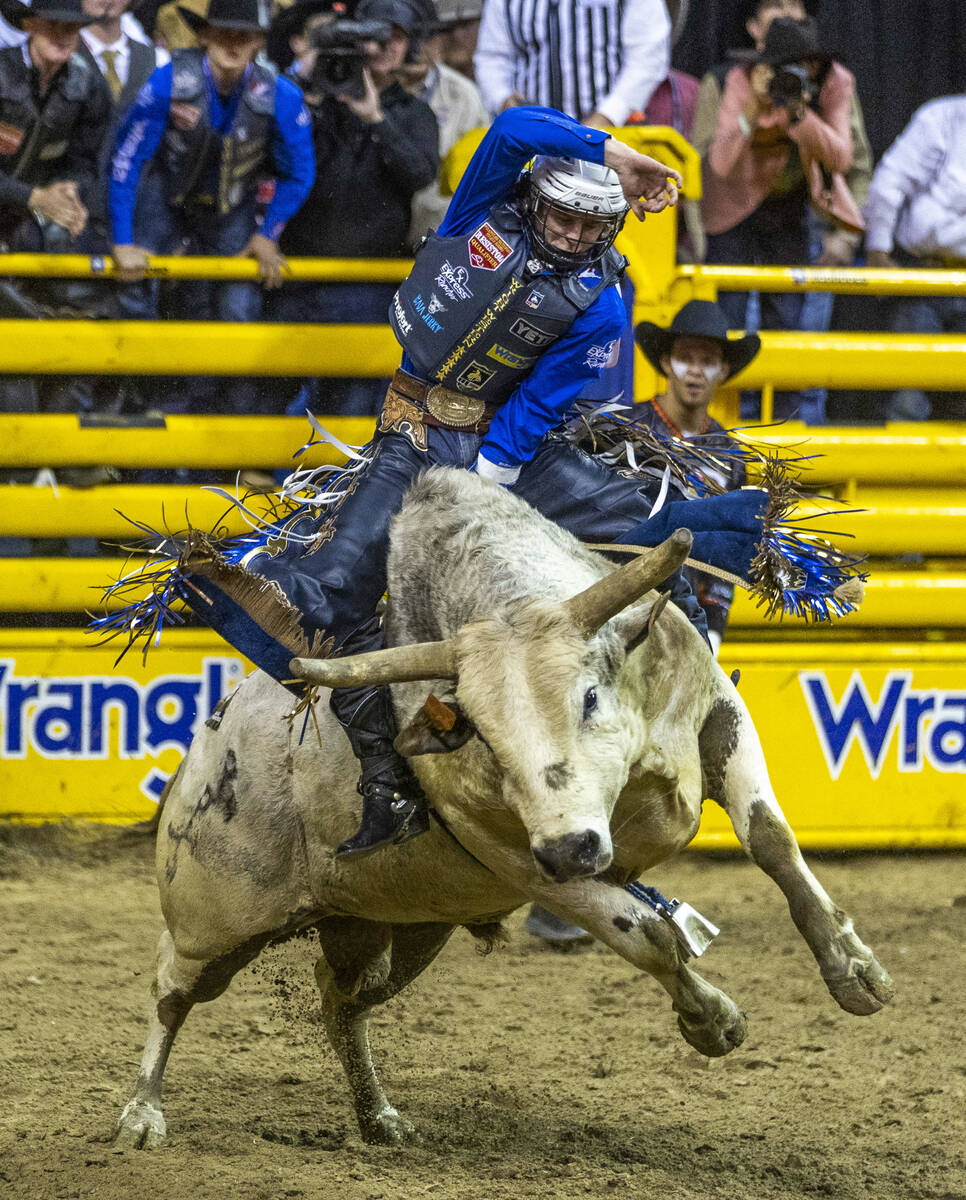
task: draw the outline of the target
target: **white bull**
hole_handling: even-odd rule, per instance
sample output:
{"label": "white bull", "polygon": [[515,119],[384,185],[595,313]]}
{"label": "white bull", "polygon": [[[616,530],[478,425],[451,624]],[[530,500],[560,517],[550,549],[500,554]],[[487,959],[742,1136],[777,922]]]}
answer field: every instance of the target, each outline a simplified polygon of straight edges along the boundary
{"label": "white bull", "polygon": [[[773,794],[757,736],[742,700],[685,617],[651,590],[683,560],[691,541],[685,532],[617,570],[505,491],[466,473],[439,469],[419,479],[393,527],[387,652],[297,665],[301,673],[332,685],[392,680],[402,742],[440,819],[428,834],[361,860],[337,861],[332,850],[358,824],[357,764],[326,703],[317,705],[320,738],[284,718],[292,700],[274,681],[257,672],[234,691],[198,734],[164,801],[157,842],[157,870],[166,929],[159,944],[157,998],[136,1088],[119,1121],[122,1143],[149,1147],[164,1137],[161,1078],[174,1037],[193,1004],[214,999],[263,947],[314,925],[324,953],[317,966],[326,1031],[345,1068],[363,1137],[377,1143],[404,1140],[413,1127],[390,1106],[372,1067],[367,1034],[368,1011],[408,984],[433,959],[458,924],[485,936],[501,918],[529,899],[582,926],[668,990],[685,1040],[707,1055],[725,1055],[743,1040],[746,1020],[735,1003],[688,967],[670,924],[622,886],[688,843],[698,828],[703,796],[723,805],[750,856],[777,882],[835,1000],[852,1014],[875,1013],[893,994],[889,977],[809,871]],[[427,719],[427,693],[443,697],[457,717],[452,730]]]}

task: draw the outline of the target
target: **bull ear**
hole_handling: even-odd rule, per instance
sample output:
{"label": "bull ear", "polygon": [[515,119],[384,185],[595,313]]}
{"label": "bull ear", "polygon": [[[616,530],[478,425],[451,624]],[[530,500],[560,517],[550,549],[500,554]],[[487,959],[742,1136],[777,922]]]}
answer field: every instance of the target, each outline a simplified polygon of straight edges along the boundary
{"label": "bull ear", "polygon": [[431,694],[411,722],[397,736],[394,742],[395,749],[405,757],[434,753],[448,753],[460,748],[475,734],[475,728],[465,715],[461,707],[453,700],[444,703]]}
{"label": "bull ear", "polygon": [[646,610],[626,614],[615,622],[624,644],[625,653],[629,654],[645,640],[656,622],[660,617],[670,598],[670,592],[662,592]]}

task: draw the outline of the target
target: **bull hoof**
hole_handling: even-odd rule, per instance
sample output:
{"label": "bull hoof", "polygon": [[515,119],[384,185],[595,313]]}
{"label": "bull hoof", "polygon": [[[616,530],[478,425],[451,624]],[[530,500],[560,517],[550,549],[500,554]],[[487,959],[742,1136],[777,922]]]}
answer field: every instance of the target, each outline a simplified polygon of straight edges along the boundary
{"label": "bull hoof", "polygon": [[825,979],[829,992],[843,1010],[855,1015],[870,1015],[880,1010],[894,998],[895,989],[891,978],[874,957],[867,961],[853,961],[850,970],[845,976]]}
{"label": "bull hoof", "polygon": [[400,1145],[420,1140],[413,1124],[392,1107],[388,1107],[381,1112],[360,1122],[360,1128],[363,1139],[367,1144],[390,1145]]}
{"label": "bull hoof", "polygon": [[160,1109],[148,1103],[132,1099],[126,1106],[119,1119],[114,1138],[114,1144],[123,1148],[138,1149],[152,1149],[160,1146],[166,1137],[166,1123]]}
{"label": "bull hoof", "polygon": [[729,999],[723,996],[719,1011],[700,1021],[691,1020],[679,1013],[678,1026],[685,1040],[700,1053],[708,1057],[720,1057],[728,1054],[744,1041],[747,1031],[746,1015]]}

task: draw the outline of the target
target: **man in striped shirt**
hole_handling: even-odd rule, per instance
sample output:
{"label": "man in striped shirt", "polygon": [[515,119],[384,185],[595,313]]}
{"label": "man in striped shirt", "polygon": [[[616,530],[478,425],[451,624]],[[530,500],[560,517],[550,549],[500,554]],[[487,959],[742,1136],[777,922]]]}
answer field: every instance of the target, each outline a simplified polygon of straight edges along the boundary
{"label": "man in striped shirt", "polygon": [[536,104],[554,108],[597,128],[623,125],[632,110],[645,108],[654,90],[666,78],[670,63],[670,23],[664,0],[486,0],[474,62],[477,82],[488,108],[494,113],[519,105]]}

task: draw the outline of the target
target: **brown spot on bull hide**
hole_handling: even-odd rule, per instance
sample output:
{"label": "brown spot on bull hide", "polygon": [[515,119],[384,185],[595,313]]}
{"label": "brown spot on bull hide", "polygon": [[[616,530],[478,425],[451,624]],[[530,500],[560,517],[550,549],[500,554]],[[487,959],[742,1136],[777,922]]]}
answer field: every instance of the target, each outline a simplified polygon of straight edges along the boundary
{"label": "brown spot on bull hide", "polygon": [[699,735],[699,751],[706,782],[706,791],[709,797],[719,802],[723,801],[725,778],[728,764],[738,743],[739,715],[737,707],[729,701],[720,698],[715,701]]}
{"label": "brown spot on bull hide", "polygon": [[213,809],[219,811],[227,824],[237,813],[237,803],[235,788],[237,777],[237,760],[233,750],[229,749],[225,756],[220,779],[214,791],[207,784],[201,797],[185,824],[179,828],[172,821],[168,826],[168,836],[172,846],[166,865],[166,876],[168,883],[172,882],[177,871],[178,852],[182,842],[187,845],[189,852],[193,853],[199,834],[200,818]]}
{"label": "brown spot on bull hide", "polygon": [[628,918],[620,916],[613,917],[613,925],[623,932],[629,932],[633,926],[633,922]]}
{"label": "brown spot on bull hide", "polygon": [[544,771],[544,780],[548,788],[553,791],[561,790],[573,779],[573,772],[566,760],[558,763],[550,764]]}

